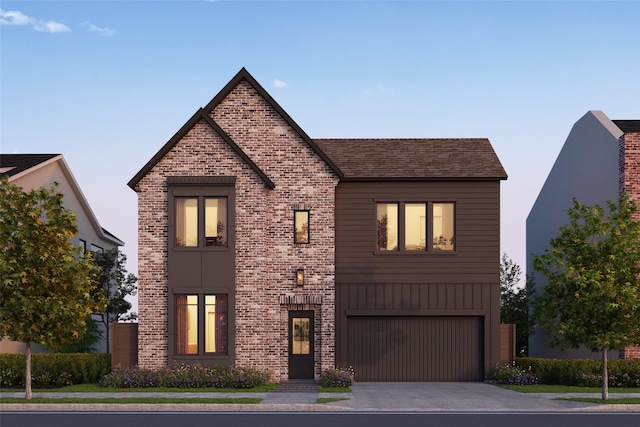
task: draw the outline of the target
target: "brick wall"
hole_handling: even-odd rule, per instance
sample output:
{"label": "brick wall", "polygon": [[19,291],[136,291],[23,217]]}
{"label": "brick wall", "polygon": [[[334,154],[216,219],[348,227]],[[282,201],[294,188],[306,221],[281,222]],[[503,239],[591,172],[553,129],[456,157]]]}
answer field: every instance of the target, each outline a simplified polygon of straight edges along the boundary
{"label": "brick wall", "polygon": [[[276,379],[287,377],[287,311],[301,306],[281,297],[289,296],[314,302],[303,307],[315,310],[316,375],[334,365],[335,335],[335,302],[334,279],[335,224],[334,215],[335,191],[338,178],[322,160],[249,83],[244,80],[209,114],[230,137],[275,184],[275,189],[268,190],[261,179],[203,119],[172,148],[138,184],[139,234],[139,364],[144,367],[158,367],[167,363],[167,244],[167,194],[166,177],[171,176],[236,176],[236,275],[235,279],[236,299],[236,364],[272,370]],[[310,208],[310,245],[293,245],[293,210],[298,204]],[[295,286],[294,277],[296,268],[305,269],[305,286]]]}
{"label": "brick wall", "polygon": [[[640,133],[628,133],[623,135],[619,139],[619,169],[620,173],[619,184],[621,191],[626,191],[629,196],[640,205]],[[640,358],[640,347],[630,347],[620,351],[619,357],[622,359],[635,359]],[[635,219],[640,221],[640,212],[636,212]]]}

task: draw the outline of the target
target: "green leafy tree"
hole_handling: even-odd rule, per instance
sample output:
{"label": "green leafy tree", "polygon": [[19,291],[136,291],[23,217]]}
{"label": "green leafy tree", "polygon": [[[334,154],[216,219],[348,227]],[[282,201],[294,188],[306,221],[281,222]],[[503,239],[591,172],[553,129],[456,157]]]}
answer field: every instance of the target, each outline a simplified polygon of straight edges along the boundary
{"label": "green leafy tree", "polygon": [[564,349],[577,348],[582,344],[594,352],[602,352],[602,400],[608,400],[608,383],[607,352],[640,343],[640,224],[632,218],[638,206],[624,194],[615,202],[607,201],[608,210],[598,205],[586,206],[574,199],[572,207],[567,210],[570,222],[561,228],[557,237],[551,240],[549,249],[542,255],[534,255],[534,268],[547,278],[548,284],[542,287],[541,292],[535,299],[534,316],[539,326],[550,338],[550,345]]}
{"label": "green leafy tree", "polygon": [[86,326],[84,334],[73,340],[73,342],[55,347],[44,346],[49,351],[60,353],[95,353],[96,349],[95,347],[102,339],[98,325],[91,315],[87,316]]}
{"label": "green leafy tree", "polygon": [[127,273],[125,266],[126,262],[126,255],[116,248],[102,252],[97,252],[93,254],[94,261],[96,268],[94,271],[96,283],[94,294],[101,294],[108,302],[105,310],[98,313],[99,321],[104,327],[107,348],[107,352],[110,352],[110,330],[113,324],[119,321],[129,321],[137,319],[137,314],[129,311],[133,305],[125,298],[130,295],[133,296],[137,293],[137,277],[131,273]]}
{"label": "green leafy tree", "polygon": [[104,301],[91,295],[94,284],[90,274],[93,264],[90,258],[83,258],[79,249],[68,240],[78,232],[74,213],[63,208],[63,195],[56,191],[57,183],[50,188],[42,187],[25,192],[20,187],[9,183],[7,176],[0,178],[0,334],[26,344],[26,360],[25,397],[31,400],[31,343],[38,343],[46,346],[55,347],[76,341],[85,332],[88,315],[104,308]]}
{"label": "green leafy tree", "polygon": [[533,294],[533,283],[531,278],[527,278],[527,281],[524,287],[519,286],[522,273],[520,266],[513,261],[507,254],[503,254],[500,266],[500,285],[501,307],[500,322],[506,324],[516,324],[516,347],[518,356],[526,356],[528,353],[528,339],[532,332],[532,324],[529,314],[529,304]]}

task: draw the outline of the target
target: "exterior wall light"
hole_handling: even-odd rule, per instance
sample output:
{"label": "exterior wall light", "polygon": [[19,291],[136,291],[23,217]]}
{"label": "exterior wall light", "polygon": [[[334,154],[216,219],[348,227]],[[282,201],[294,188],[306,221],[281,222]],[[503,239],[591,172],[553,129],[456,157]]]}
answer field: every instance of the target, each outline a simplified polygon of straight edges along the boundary
{"label": "exterior wall light", "polygon": [[304,284],[304,269],[297,269],[296,272],[296,284],[299,286],[303,286]]}

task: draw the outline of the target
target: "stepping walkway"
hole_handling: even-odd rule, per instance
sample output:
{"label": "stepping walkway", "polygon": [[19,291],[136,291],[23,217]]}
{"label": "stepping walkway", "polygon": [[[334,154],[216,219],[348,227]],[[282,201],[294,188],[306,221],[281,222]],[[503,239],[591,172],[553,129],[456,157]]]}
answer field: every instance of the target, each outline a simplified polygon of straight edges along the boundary
{"label": "stepping walkway", "polygon": [[275,393],[318,393],[320,387],[319,382],[312,380],[287,380],[279,383],[279,385],[272,391]]}

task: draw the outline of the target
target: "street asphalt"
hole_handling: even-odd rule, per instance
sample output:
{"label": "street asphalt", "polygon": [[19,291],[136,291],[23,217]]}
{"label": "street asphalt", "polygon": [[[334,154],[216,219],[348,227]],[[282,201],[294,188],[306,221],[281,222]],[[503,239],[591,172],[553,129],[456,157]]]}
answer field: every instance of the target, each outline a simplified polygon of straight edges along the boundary
{"label": "street asphalt", "polygon": [[[607,411],[640,412],[640,405],[598,404],[558,400],[563,397],[600,397],[600,394],[571,394],[521,393],[508,390],[486,383],[354,383],[351,393],[287,392],[253,393],[200,393],[196,392],[166,393],[86,393],[34,392],[34,397],[72,397],[76,398],[95,397],[113,397],[117,398],[134,397],[169,397],[178,399],[191,397],[228,398],[252,397],[264,399],[258,404],[86,404],[82,403],[64,404],[0,404],[0,411],[92,411],[96,410],[147,411],[330,411],[387,412],[452,412],[456,413],[495,412],[552,412]],[[24,392],[1,392],[0,397],[24,397]],[[625,397],[640,397],[640,393],[610,394],[610,398]],[[335,398],[348,399],[329,403],[317,403],[318,398]]]}

